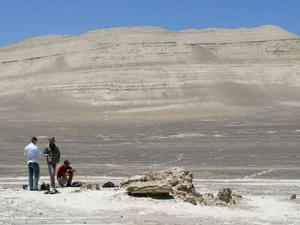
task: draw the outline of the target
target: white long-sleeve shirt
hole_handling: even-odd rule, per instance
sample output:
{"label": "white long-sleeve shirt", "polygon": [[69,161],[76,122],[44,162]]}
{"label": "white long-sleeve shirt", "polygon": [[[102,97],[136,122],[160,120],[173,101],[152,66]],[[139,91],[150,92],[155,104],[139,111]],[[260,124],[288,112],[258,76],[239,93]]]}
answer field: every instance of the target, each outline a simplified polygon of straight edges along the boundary
{"label": "white long-sleeve shirt", "polygon": [[38,160],[40,152],[37,146],[38,145],[36,145],[32,143],[28,144],[24,149],[24,154],[27,158],[27,163],[29,164],[30,162],[34,162],[38,163]]}

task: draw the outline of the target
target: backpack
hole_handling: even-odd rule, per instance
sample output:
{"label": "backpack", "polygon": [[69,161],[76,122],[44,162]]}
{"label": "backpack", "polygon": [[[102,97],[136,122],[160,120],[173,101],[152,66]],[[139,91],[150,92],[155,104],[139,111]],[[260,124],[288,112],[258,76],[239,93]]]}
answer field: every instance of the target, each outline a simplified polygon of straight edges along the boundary
{"label": "backpack", "polygon": [[110,188],[115,187],[117,186],[113,183],[109,181],[105,183],[101,186],[104,188]]}
{"label": "backpack", "polygon": [[84,182],[76,181],[74,182],[73,182],[71,186],[74,187],[80,187],[85,184]]}
{"label": "backpack", "polygon": [[45,184],[43,181],[42,184],[39,186],[39,190],[50,190],[50,185],[49,184]]}

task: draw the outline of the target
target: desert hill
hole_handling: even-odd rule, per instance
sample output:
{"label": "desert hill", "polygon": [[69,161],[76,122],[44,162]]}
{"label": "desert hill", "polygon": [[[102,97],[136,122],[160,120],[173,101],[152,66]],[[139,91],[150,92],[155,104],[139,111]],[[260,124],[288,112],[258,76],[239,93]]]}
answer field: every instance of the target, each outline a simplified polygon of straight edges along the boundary
{"label": "desert hill", "polygon": [[[34,38],[0,49],[0,89],[1,93],[0,100],[2,111],[11,110],[16,106],[20,112],[23,108],[13,104],[13,101],[31,104],[33,100],[40,110],[46,109],[57,110],[48,103],[53,101],[62,107],[82,107],[86,109],[98,107],[102,109],[109,106],[116,108],[122,112],[183,111],[194,110],[199,111],[199,116],[225,115],[242,114],[250,110],[251,112],[275,105],[299,104],[300,96],[299,88],[300,84],[300,38],[276,26],[268,25],[256,28],[187,30],[178,32],[172,32],[161,28],[147,27],[116,28],[92,31],[81,35],[61,36],[56,35]],[[30,107],[36,112],[35,105]],[[62,97],[57,101],[57,95]]]}
{"label": "desert hill", "polygon": [[[268,25],[256,28],[188,30],[177,32],[155,27],[129,27],[98,30],[78,35],[56,35],[32,38],[0,49],[0,138],[2,157],[0,169],[2,174],[10,173],[9,165],[16,169],[24,157],[20,152],[31,136],[38,135],[42,145],[47,143],[47,137],[55,135],[65,154],[73,161],[82,173],[93,174],[103,170],[105,174],[133,174],[154,164],[187,166],[203,177],[239,177],[248,176],[295,177],[299,170],[299,144],[300,82],[300,38],[276,26]],[[20,168],[15,174],[24,173],[24,168]]]}

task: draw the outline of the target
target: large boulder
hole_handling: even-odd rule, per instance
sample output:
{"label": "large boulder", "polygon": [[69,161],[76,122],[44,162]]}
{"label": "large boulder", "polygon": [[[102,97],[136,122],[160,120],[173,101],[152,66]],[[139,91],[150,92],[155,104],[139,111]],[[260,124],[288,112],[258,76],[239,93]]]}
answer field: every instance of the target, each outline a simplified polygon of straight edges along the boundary
{"label": "large boulder", "polygon": [[195,188],[193,184],[193,177],[192,173],[188,170],[182,168],[175,167],[159,171],[154,171],[148,174],[141,176],[136,176],[129,179],[120,184],[121,186],[126,188],[126,190],[129,195],[138,196],[153,197],[164,196],[168,195],[177,198],[195,205],[201,204],[204,205],[225,205],[231,203],[233,203],[232,198],[232,193],[231,189],[227,188],[220,190],[216,197],[210,193],[201,194],[196,192]]}
{"label": "large boulder", "polygon": [[188,193],[194,193],[195,189],[192,181],[193,177],[191,172],[185,169],[175,167],[164,170],[158,171],[154,171],[148,174],[138,177],[134,177],[120,184],[122,187],[126,187],[129,194],[133,195],[137,193],[144,193],[145,195],[149,195],[157,193],[165,193],[167,192],[172,195],[185,195]]}

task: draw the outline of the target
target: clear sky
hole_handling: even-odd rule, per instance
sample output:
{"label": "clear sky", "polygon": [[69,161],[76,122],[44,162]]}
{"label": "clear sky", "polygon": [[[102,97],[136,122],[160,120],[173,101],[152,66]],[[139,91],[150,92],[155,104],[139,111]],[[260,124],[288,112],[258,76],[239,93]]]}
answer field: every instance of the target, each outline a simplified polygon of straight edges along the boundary
{"label": "clear sky", "polygon": [[4,46],[10,44],[35,36],[54,34],[80,34],[91,30],[103,28],[126,26],[158,26],[172,30],[180,30],[190,28],[197,28],[220,27],[224,28],[253,27],[268,24],[278,25],[289,31],[300,35],[300,0],[0,0],[0,46]]}

